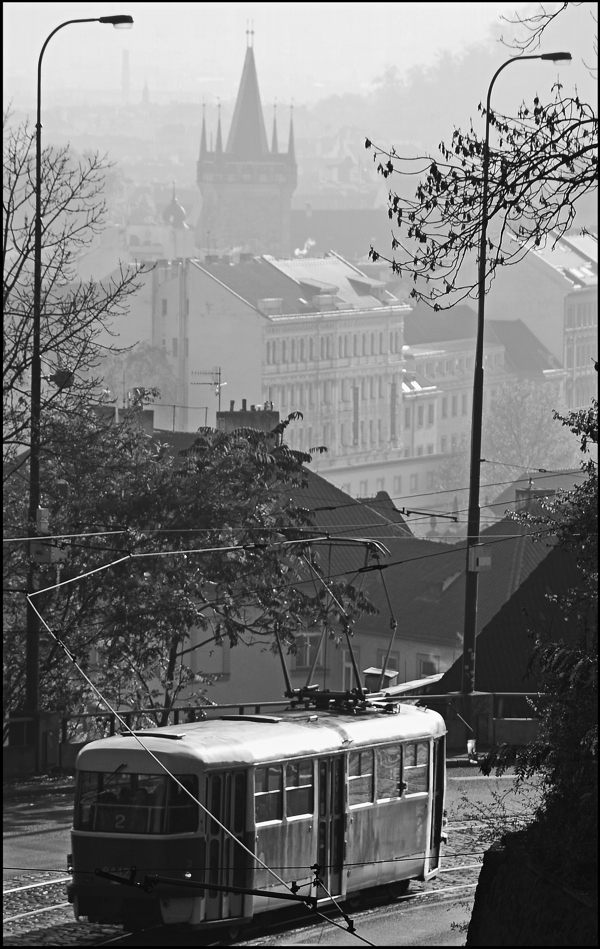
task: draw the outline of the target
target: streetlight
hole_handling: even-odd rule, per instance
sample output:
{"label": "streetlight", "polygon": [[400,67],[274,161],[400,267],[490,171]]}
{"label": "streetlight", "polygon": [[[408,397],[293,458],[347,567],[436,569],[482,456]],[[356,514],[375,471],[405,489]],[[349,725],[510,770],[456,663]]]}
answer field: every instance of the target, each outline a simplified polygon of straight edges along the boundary
{"label": "streetlight", "polygon": [[547,60],[554,62],[572,60],[571,54],[567,52],[559,52],[515,57],[504,62],[495,73],[488,88],[486,110],[485,143],[483,158],[482,220],[478,267],[478,310],[473,397],[469,491],[467,548],[462,681],[463,708],[468,725],[472,727],[470,708],[470,696],[474,690],[475,668],[475,646],[477,617],[478,571],[476,560],[476,548],[480,542],[480,522],[479,489],[480,476],[484,380],[483,353],[486,263],[486,241],[488,218],[489,141],[491,92],[496,79],[502,70],[512,63],[533,59]]}
{"label": "streetlight", "polygon": [[[40,499],[40,429],[41,407],[41,380],[42,376],[40,352],[41,317],[42,250],[41,165],[41,75],[43,55],[50,40],[61,28],[74,23],[98,22],[110,24],[117,28],[131,28],[134,19],[128,14],[95,18],[74,19],[63,22],[51,32],[44,43],[39,56],[37,74],[36,166],[35,173],[34,271],[34,287],[31,374],[31,433],[29,465],[30,469],[29,514],[29,537],[37,537],[37,517]],[[38,713],[39,702],[39,619],[28,600],[27,610],[26,667],[26,711],[30,714]],[[28,594],[35,592],[35,564],[31,561],[28,574]],[[34,735],[38,731],[34,725]]]}

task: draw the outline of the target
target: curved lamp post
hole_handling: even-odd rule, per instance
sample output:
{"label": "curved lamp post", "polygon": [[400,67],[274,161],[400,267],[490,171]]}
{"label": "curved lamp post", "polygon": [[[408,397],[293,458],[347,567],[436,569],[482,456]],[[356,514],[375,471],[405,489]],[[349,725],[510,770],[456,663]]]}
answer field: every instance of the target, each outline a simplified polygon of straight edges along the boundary
{"label": "curved lamp post", "polygon": [[[118,15],[95,18],[74,19],[63,22],[49,34],[42,47],[38,61],[37,80],[36,160],[35,179],[34,266],[34,287],[31,374],[31,398],[30,475],[29,506],[28,514],[30,538],[37,536],[37,515],[40,499],[40,429],[41,407],[41,361],[40,350],[42,271],[42,218],[41,195],[42,182],[41,165],[41,81],[43,56],[50,39],[63,27],[76,23],[98,22],[112,25],[116,28],[130,28],[133,24],[133,17],[125,15]],[[38,713],[39,699],[39,620],[28,600],[27,610],[26,667],[26,711],[30,714]],[[35,591],[35,566],[32,561],[29,568],[27,589],[29,594]],[[34,726],[34,735],[38,731]]]}
{"label": "curved lamp post", "polygon": [[534,59],[546,60],[554,62],[571,60],[571,54],[567,52],[519,56],[509,59],[501,65],[492,78],[488,89],[486,107],[485,143],[483,159],[482,221],[478,265],[478,311],[473,396],[468,515],[467,561],[464,621],[463,662],[461,690],[463,698],[464,717],[473,735],[470,704],[470,697],[474,690],[475,668],[475,647],[477,616],[478,574],[476,559],[476,549],[480,542],[480,521],[479,488],[480,477],[484,380],[483,353],[486,264],[486,245],[488,214],[490,104],[493,86],[500,72],[512,63]]}

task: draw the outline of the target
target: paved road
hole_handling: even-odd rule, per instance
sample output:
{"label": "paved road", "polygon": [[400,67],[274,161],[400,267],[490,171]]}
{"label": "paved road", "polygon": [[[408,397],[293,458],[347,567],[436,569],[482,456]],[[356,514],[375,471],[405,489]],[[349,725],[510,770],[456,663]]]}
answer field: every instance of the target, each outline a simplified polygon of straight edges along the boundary
{"label": "paved road", "polygon": [[[405,903],[392,908],[388,907],[352,915],[357,934],[376,946],[464,946],[466,935],[458,926],[468,923],[471,914],[473,898],[471,894],[459,903],[453,901],[433,902],[433,896],[418,904]],[[349,946],[365,946],[364,941],[324,921],[323,924],[309,929],[279,937],[270,938],[262,944],[269,946],[310,946],[314,945]]]}
{"label": "paved road", "polygon": [[73,795],[62,793],[13,800],[5,803],[3,813],[3,878],[13,877],[20,872],[11,868],[53,869],[66,870],[66,855],[70,850],[70,828],[72,823],[73,805]]}

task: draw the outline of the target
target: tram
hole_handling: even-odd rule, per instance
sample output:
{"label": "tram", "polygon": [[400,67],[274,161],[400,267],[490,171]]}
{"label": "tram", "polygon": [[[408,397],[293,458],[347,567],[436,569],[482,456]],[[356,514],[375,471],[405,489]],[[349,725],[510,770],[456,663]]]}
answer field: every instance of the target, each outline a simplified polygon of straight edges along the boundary
{"label": "tram", "polygon": [[281,894],[313,894],[313,906],[359,896],[365,889],[386,885],[399,895],[412,879],[427,880],[438,872],[443,833],[445,782],[445,722],[432,710],[398,702],[393,705],[366,707],[351,714],[336,708],[292,707],[276,715],[234,715],[115,736],[86,744],[79,753],[68,894],[76,917],[85,916],[92,922],[119,922],[129,929],[153,924],[185,924],[198,930],[223,924],[233,929],[261,913],[285,907]]}

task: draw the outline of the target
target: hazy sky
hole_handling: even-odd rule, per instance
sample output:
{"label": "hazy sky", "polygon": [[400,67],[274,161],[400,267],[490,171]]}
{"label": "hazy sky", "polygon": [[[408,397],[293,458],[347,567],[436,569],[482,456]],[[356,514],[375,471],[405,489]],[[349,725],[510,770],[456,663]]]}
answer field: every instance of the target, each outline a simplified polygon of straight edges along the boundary
{"label": "hazy sky", "polygon": [[419,63],[431,64],[442,49],[460,50],[471,43],[484,40],[502,13],[512,14],[516,3],[313,3],[87,3],[9,3],[3,3],[5,98],[12,95],[22,104],[34,101],[37,57],[46,36],[64,20],[129,12],[136,22],[132,30],[122,31],[98,24],[77,24],[66,28],[53,37],[44,58],[44,92],[48,94],[63,88],[119,90],[123,49],[129,51],[132,99],[147,80],[151,90],[204,90],[208,79],[211,91],[229,99],[237,91],[246,42],[247,21],[254,22],[254,41],[263,101],[282,100],[310,101],[342,88],[363,92],[388,63],[402,70]]}

